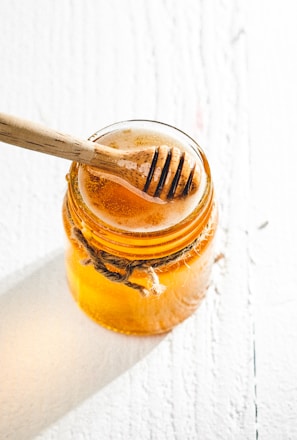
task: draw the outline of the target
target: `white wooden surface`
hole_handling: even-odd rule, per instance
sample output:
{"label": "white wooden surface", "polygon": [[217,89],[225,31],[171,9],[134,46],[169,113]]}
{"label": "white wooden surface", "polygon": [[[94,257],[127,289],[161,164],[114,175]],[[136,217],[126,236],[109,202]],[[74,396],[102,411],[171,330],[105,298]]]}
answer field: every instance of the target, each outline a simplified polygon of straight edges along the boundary
{"label": "white wooden surface", "polygon": [[212,166],[220,207],[220,227],[216,251],[225,255],[216,265],[208,297],[196,314],[168,335],[150,338],[137,338],[114,334],[97,326],[80,312],[70,297],[65,281],[63,262],[64,237],[60,214],[68,162],[0,144],[0,439],[76,440],[251,439],[284,440],[297,438],[297,236],[296,232],[297,48],[296,12],[293,1],[179,0],[45,0],[41,2],[12,0],[1,2],[0,81],[1,111],[15,114],[85,138],[108,123],[131,118],[151,118],[174,124],[197,139],[207,152]]}

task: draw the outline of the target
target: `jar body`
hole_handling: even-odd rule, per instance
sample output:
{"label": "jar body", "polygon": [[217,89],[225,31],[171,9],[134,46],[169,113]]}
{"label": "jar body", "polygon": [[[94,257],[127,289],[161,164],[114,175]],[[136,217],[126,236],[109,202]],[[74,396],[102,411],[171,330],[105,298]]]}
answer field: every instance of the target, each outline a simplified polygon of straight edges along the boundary
{"label": "jar body", "polygon": [[[204,296],[209,284],[214,252],[214,238],[217,225],[217,210],[212,191],[208,194],[207,209],[205,199],[203,204],[204,214],[197,223],[197,212],[188,216],[180,222],[164,228],[159,223],[159,230],[139,231],[134,232],[133,227],[123,232],[117,227],[108,223],[108,219],[97,223],[96,219],[85,206],[76,191],[79,184],[79,166],[73,164],[70,174],[69,186],[64,200],[63,213],[64,224],[68,240],[66,252],[66,269],[69,286],[75,300],[86,313],[98,323],[110,329],[128,334],[146,335],[167,332],[192,314],[197,308]],[[115,195],[123,189],[124,198],[127,190],[117,183],[104,180],[97,176],[96,185],[107,185],[105,193],[111,198],[111,189],[115,187]],[[157,210],[171,209],[160,205]],[[136,199],[130,205],[137,208]],[[187,242],[183,244],[184,236],[189,237]],[[130,203],[127,198],[124,206]],[[86,185],[87,192],[91,185]]]}

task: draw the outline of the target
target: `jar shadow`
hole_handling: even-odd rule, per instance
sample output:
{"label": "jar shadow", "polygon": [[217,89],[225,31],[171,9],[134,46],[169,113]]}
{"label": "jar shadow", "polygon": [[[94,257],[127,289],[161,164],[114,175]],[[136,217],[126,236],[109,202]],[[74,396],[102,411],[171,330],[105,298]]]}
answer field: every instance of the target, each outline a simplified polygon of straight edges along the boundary
{"label": "jar shadow", "polygon": [[30,439],[130,368],[144,357],[160,343],[165,336],[137,337],[118,334],[101,327],[89,319],[78,307],[72,298],[65,279],[63,253],[59,252],[37,266],[31,267],[0,282],[0,405],[1,409],[0,428],[0,438],[19,440]]}

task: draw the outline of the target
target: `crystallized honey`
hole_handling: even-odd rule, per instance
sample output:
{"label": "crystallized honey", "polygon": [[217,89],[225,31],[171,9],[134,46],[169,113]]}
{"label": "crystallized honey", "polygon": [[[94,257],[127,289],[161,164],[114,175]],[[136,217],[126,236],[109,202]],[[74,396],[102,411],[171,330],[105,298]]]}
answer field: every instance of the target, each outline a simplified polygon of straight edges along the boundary
{"label": "crystallized honey", "polygon": [[208,287],[213,259],[213,241],[217,224],[217,212],[213,194],[213,187],[209,167],[203,152],[195,142],[183,133],[167,125],[149,121],[128,121],[108,127],[92,136],[91,140],[120,149],[167,145],[177,147],[194,156],[201,174],[199,190],[193,195],[180,199],[165,202],[136,191],[123,181],[103,173],[99,169],[73,163],[68,176],[68,188],[63,205],[63,218],[68,241],[66,256],[67,275],[70,289],[77,303],[93,320],[106,327],[123,333],[144,335],[161,333],[168,331],[193,313],[203,298]]}

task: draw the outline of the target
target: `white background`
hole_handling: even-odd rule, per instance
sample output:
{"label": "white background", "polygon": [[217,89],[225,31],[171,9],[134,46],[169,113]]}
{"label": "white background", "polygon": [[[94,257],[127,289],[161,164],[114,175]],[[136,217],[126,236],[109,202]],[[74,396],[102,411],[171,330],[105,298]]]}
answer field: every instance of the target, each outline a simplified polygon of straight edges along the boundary
{"label": "white background", "polygon": [[61,204],[66,187],[65,176],[70,163],[0,143],[0,440],[37,440],[133,440],[236,439],[285,440],[297,438],[297,244],[296,221],[297,165],[297,33],[295,1],[193,0],[52,0],[34,1],[2,0],[0,19],[0,111],[17,115],[84,138],[106,125],[123,119],[138,118],[156,119],[176,126],[196,138],[205,150],[211,163],[220,207],[220,226],[216,251],[224,256],[216,265],[207,298],[196,314],[167,335],[150,338],[129,337],[112,333],[91,322],[74,304],[66,286],[63,259],[64,235],[61,219]]}

